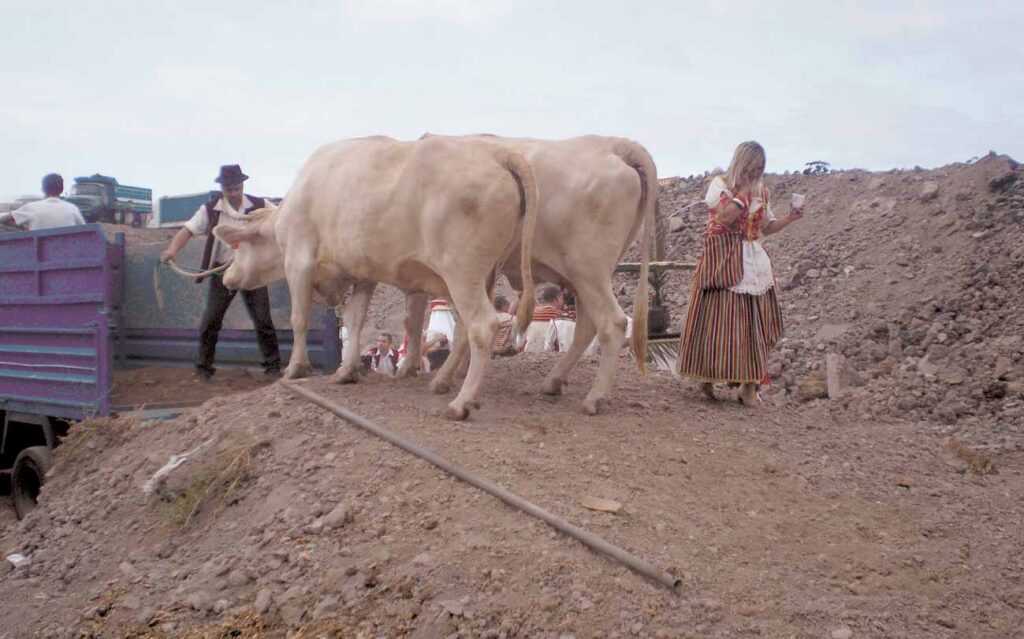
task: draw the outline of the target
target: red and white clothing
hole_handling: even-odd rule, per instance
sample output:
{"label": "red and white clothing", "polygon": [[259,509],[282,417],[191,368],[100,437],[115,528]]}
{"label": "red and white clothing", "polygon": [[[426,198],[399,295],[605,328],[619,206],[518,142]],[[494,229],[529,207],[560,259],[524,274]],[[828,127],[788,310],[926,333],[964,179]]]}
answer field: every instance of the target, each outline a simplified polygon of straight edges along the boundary
{"label": "red and white clothing", "polygon": [[[741,281],[729,289],[734,292],[755,295],[763,295],[776,284],[770,259],[761,242],[761,227],[776,219],[768,201],[767,189],[762,185],[755,194],[744,196],[735,196],[728,190],[723,177],[719,176],[713,179],[706,194],[705,202],[711,212],[709,233],[740,230],[744,233],[743,246],[743,276]],[[728,229],[714,217],[714,209],[721,203],[730,201],[734,197],[742,201],[748,208],[739,222],[740,228]]]}
{"label": "red and white clothing", "polygon": [[507,312],[497,312],[498,326],[494,342],[493,353],[497,355],[503,355],[514,354],[515,350],[515,318]]}
{"label": "red and white clothing", "polygon": [[449,302],[444,299],[434,299],[429,302],[429,309],[430,313],[426,330],[426,338],[431,339],[438,334],[443,334],[447,339],[449,345],[454,344],[456,318],[453,310]]}
{"label": "red and white clothing", "polygon": [[551,321],[560,318],[563,312],[553,305],[542,305],[535,308],[532,320],[521,339],[521,350],[525,352],[544,352],[547,341]]}
{"label": "red and white clothing", "polygon": [[394,376],[397,370],[399,358],[397,351],[390,347],[386,353],[381,353],[375,345],[368,351],[371,358],[371,371]]}

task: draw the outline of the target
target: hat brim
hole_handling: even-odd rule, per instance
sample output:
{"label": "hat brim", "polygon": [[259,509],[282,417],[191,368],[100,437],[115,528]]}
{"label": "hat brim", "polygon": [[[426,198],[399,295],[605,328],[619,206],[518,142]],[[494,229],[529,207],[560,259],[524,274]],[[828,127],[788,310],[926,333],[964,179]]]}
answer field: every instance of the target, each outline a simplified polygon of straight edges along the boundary
{"label": "hat brim", "polygon": [[230,178],[230,181],[226,181],[223,177],[219,176],[215,178],[215,182],[221,184],[225,186],[231,186],[235,185],[240,184],[249,179],[249,176],[242,174],[239,176]]}

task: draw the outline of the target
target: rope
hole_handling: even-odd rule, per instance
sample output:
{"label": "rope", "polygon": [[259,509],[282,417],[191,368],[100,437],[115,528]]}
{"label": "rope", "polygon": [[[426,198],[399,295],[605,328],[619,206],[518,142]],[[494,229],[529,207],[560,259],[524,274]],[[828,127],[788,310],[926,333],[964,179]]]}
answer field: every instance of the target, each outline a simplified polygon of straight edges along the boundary
{"label": "rope", "polygon": [[233,260],[233,257],[225,263],[216,267],[205,271],[201,271],[184,268],[176,264],[174,260],[171,260],[166,263],[173,271],[185,277],[193,278],[200,277],[205,277],[222,272],[230,266]]}

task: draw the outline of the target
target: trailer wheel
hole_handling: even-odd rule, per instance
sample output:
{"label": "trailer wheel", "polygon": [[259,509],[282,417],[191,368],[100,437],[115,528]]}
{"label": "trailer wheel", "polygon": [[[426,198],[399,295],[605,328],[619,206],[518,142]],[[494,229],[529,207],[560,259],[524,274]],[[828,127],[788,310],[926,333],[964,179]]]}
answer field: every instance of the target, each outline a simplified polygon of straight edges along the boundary
{"label": "trailer wheel", "polygon": [[15,461],[12,472],[12,492],[15,510],[18,520],[22,519],[36,507],[38,496],[45,481],[46,473],[52,465],[53,458],[50,449],[45,446],[34,446],[22,450],[18,455]]}

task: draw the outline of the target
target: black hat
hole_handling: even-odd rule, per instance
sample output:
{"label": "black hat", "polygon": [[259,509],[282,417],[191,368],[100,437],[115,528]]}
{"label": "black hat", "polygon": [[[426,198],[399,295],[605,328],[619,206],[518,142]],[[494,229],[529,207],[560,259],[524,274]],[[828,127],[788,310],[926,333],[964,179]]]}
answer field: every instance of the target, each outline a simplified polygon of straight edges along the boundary
{"label": "black hat", "polygon": [[242,173],[239,165],[224,165],[220,167],[220,174],[214,181],[226,186],[230,186],[242,183],[250,177]]}

